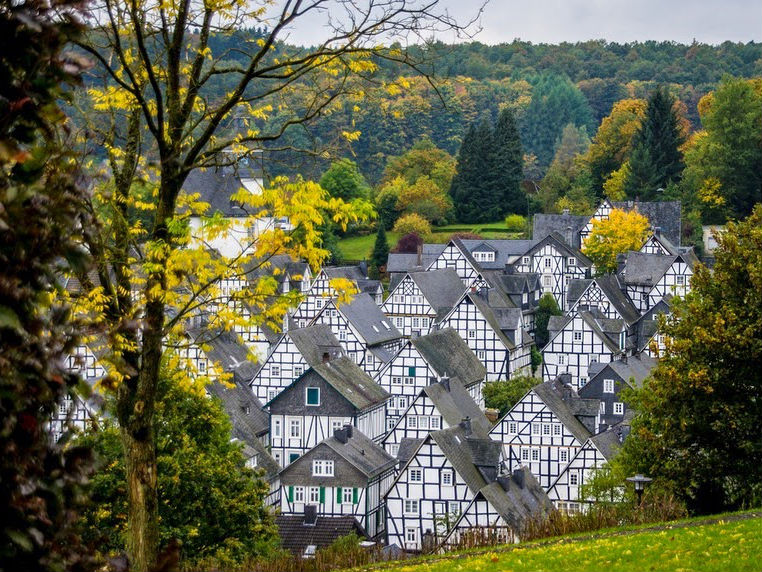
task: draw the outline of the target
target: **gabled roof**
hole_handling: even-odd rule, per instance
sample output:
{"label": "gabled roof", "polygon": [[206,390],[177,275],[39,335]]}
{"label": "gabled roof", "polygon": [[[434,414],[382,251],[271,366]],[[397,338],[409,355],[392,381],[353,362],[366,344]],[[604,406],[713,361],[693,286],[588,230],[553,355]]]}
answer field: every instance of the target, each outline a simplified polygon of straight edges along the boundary
{"label": "gabled roof", "polygon": [[325,324],[318,324],[302,328],[289,330],[285,335],[291,339],[308,364],[312,366],[322,363],[324,353],[328,353],[332,357],[343,354],[343,350],[338,340],[333,334],[329,325]]}
{"label": "gabled roof", "polygon": [[629,201],[622,202],[611,202],[613,208],[619,209],[628,212],[635,209],[641,214],[647,217],[650,224],[653,229],[659,228],[661,233],[674,245],[680,246],[681,232],[681,205],[680,201],[657,201],[651,202]]}
{"label": "gabled roof", "polygon": [[471,491],[475,494],[489,482],[495,479],[497,475],[502,453],[502,443],[490,439],[488,435],[478,430],[467,431],[463,426],[457,425],[450,428],[430,433],[430,437],[440,448],[458,474],[466,483]]}
{"label": "gabled roof", "polygon": [[532,390],[555,415],[581,444],[591,436],[589,431],[575,415],[575,412],[587,413],[588,404],[581,402],[594,402],[592,409],[597,413],[598,407],[597,400],[588,400],[580,398],[570,386],[566,386],[558,379],[536,385]]}
{"label": "gabled roof", "polygon": [[535,244],[522,255],[525,256],[531,256],[547,245],[551,245],[564,255],[568,257],[572,257],[576,258],[578,262],[578,266],[589,268],[593,267],[593,262],[577,248],[569,246],[565,241],[562,236],[555,232],[546,236],[541,240]]}
{"label": "gabled roof", "polygon": [[277,478],[281,469],[280,465],[276,462],[267,449],[259,439],[257,439],[251,443],[244,443],[243,453],[246,459],[255,458],[256,462],[255,470],[262,471],[265,479],[270,482]]}
{"label": "gabled roof", "polygon": [[[494,269],[503,269],[510,259],[521,255],[535,243],[535,240],[495,239],[454,239],[454,241],[460,248],[468,253],[477,269],[485,270]],[[476,261],[473,257],[473,253],[479,251],[490,251],[495,253],[495,260],[491,262],[481,261]]]}
{"label": "gabled roof", "polygon": [[265,434],[269,431],[269,416],[263,409],[262,404],[247,385],[239,381],[235,381],[233,387],[229,388],[219,382],[215,381],[207,385],[206,389],[209,394],[219,398],[232,423],[232,436],[241,440],[250,446],[258,440],[258,436]]}
{"label": "gabled roof", "polygon": [[402,338],[402,335],[385,315],[369,295],[365,293],[359,293],[348,303],[337,305],[337,309],[362,337],[366,345],[371,346]]}
{"label": "gabled roof", "polygon": [[546,347],[548,347],[555,337],[578,315],[598,336],[613,354],[621,351],[619,344],[619,336],[625,327],[625,322],[620,319],[611,319],[605,318],[598,308],[590,310],[578,310],[573,313],[563,316],[551,316],[548,323],[548,330],[550,334],[550,338]]}
{"label": "gabled roof", "polygon": [[605,431],[591,437],[590,440],[607,461],[611,461],[621,446],[623,439],[626,435],[627,431],[620,424],[613,426]]}
{"label": "gabled roof", "polygon": [[305,262],[293,259],[290,255],[284,254],[280,254],[271,256],[265,259],[253,259],[244,265],[244,272],[249,280],[267,275],[272,275],[278,283],[282,283],[286,277],[303,276],[309,270],[309,265]]}
{"label": "gabled roof", "polygon": [[408,275],[437,314],[437,319],[444,317],[454,306],[458,302],[466,288],[454,269],[449,268],[445,269],[409,273]]}
{"label": "gabled roof", "polygon": [[364,280],[368,278],[359,266],[326,266],[322,268],[322,270],[328,278],[345,278],[351,280]]}
{"label": "gabled roof", "polygon": [[339,538],[355,533],[362,538],[368,535],[352,514],[332,517],[319,515],[314,524],[305,524],[305,515],[289,515],[279,514],[275,518],[281,545],[285,549],[297,556],[302,556],[308,546],[314,546],[318,549],[327,547]]}
{"label": "gabled roof", "polygon": [[545,491],[531,472],[528,467],[520,467],[513,474],[500,477],[497,481],[491,482],[480,490],[477,496],[485,499],[490,505],[511,528],[516,531],[521,531],[527,520],[539,514],[543,514],[551,510],[553,506]]}
{"label": "gabled roof", "polygon": [[[640,387],[645,378],[649,376],[651,372],[658,362],[655,359],[644,353],[634,356],[629,356],[624,360],[615,360],[606,364],[604,368],[595,375],[606,375],[603,373],[608,367],[626,382],[629,383],[631,379],[634,380],[635,387]],[[592,381],[593,377],[589,379]]]}
{"label": "gabled roof", "polygon": [[446,244],[423,244],[420,261],[417,253],[398,253],[390,252],[388,256],[386,269],[387,273],[402,273],[418,271],[424,271],[436,260],[446,247]]}
{"label": "gabled roof", "polygon": [[669,255],[648,254],[634,251],[628,251],[625,255],[625,263],[623,271],[618,273],[621,281],[628,285],[640,285],[651,286],[657,283],[665,274],[676,261],[684,261],[690,268],[694,267],[695,255],[691,256],[687,254]]}
{"label": "gabled roof", "polygon": [[633,324],[640,316],[639,311],[623,291],[616,274],[606,274],[592,279],[576,279],[571,281],[568,286],[567,295],[567,306],[572,307],[593,283],[597,284],[607,298],[629,326]]}
{"label": "gabled roof", "polygon": [[356,364],[345,356],[322,363],[313,364],[311,368],[355,407],[360,411],[384,403],[391,395],[386,391],[371,378]]}
{"label": "gabled roof", "polygon": [[668,294],[641,316],[634,326],[636,334],[636,347],[637,351],[642,351],[656,333],[658,329],[658,321],[653,318],[661,312],[668,316],[671,312],[670,304],[672,296]]}
{"label": "gabled roof", "polygon": [[243,179],[255,179],[261,176],[252,171],[248,166],[242,164],[238,166],[212,167],[205,169],[195,169],[189,173],[183,185],[183,191],[189,194],[199,193],[201,201],[208,203],[210,207],[205,215],[211,215],[218,212],[228,217],[245,217],[256,212],[249,209],[243,209],[230,199],[244,186]]}
{"label": "gabled roof", "polygon": [[489,421],[463,385],[456,377],[448,380],[430,384],[421,390],[434,404],[436,408],[449,426],[457,425],[466,417],[470,418],[472,426],[485,433],[489,432],[491,425]]}
{"label": "gabled roof", "polygon": [[248,348],[238,337],[234,332],[212,331],[198,328],[188,331],[194,342],[205,346],[205,353],[208,358],[223,368],[225,372],[232,373],[235,381],[248,382],[255,376],[258,369],[256,364],[251,361]]}
{"label": "gabled roof", "polygon": [[[543,214],[539,213],[534,215],[533,220],[533,231],[532,236],[535,241],[541,240],[552,234],[557,233],[563,242],[576,249],[580,249],[580,232],[586,225],[589,221],[591,217],[587,215],[557,214]],[[571,234],[571,242],[567,241],[565,237],[570,232]]]}
{"label": "gabled roof", "polygon": [[456,331],[450,328],[436,330],[424,336],[414,337],[410,341],[424,359],[439,375],[457,379],[467,387],[476,382],[482,381],[486,376],[486,368]]}
{"label": "gabled roof", "polygon": [[403,437],[401,440],[398,451],[397,459],[401,466],[406,465],[410,459],[414,456],[425,440],[425,438],[416,438],[418,439]]}

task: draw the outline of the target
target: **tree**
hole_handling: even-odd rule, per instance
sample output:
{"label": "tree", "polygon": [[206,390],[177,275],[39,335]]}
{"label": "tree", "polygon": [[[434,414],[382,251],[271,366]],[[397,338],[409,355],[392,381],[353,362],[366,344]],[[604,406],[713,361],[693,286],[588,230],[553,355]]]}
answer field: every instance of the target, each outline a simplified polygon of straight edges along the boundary
{"label": "tree", "polygon": [[502,380],[486,383],[483,392],[486,407],[500,410],[500,417],[504,416],[532,387],[542,382],[542,380],[528,375],[522,375],[506,380]]}
{"label": "tree", "polygon": [[332,163],[328,170],[324,173],[319,182],[320,184],[331,196],[348,202],[355,199],[365,199],[369,198],[370,188],[367,182],[363,176],[359,171],[356,163],[348,159],[341,159]]}
{"label": "tree", "polygon": [[453,206],[448,194],[440,189],[428,176],[422,175],[411,185],[403,185],[398,196],[397,209],[405,213],[414,213],[419,215],[434,224],[445,224]]}
{"label": "tree", "polygon": [[719,235],[713,271],[700,264],[691,280],[691,293],[673,302],[673,316],[659,324],[666,338],[666,349],[652,375],[632,398],[634,408],[638,413],[629,436],[623,447],[620,461],[628,472],[636,471],[667,481],[693,512],[713,513],[757,505],[762,497],[762,434],[762,380],[758,366],[762,356],[762,207],[758,205],[744,222],[728,224],[726,232]]}
{"label": "tree", "polygon": [[48,425],[51,417],[65,399],[74,397],[74,387],[82,380],[64,366],[84,332],[83,324],[72,319],[71,310],[59,296],[61,272],[72,263],[86,267],[80,229],[94,222],[81,208],[86,196],[76,158],[67,151],[66,133],[61,127],[66,119],[58,104],[70,95],[69,89],[79,80],[84,61],[63,55],[64,46],[81,32],[83,16],[79,2],[62,1],[54,4],[36,0],[23,0],[0,5],[0,35],[3,45],[0,61],[0,264],[2,268],[0,283],[0,501],[3,525],[0,529],[0,570],[85,570],[93,567],[86,549],[80,544],[74,524],[91,466],[89,450],[52,443]]}
{"label": "tree", "polygon": [[[189,392],[187,374],[164,369],[157,389],[156,426],[160,529],[162,543],[174,538],[181,541],[184,558],[190,563],[204,558],[225,556],[239,562],[259,555],[277,539],[274,521],[263,501],[270,488],[255,471],[246,467],[239,442],[231,440],[231,424],[218,398],[208,398],[200,386]],[[125,464],[120,442],[119,427],[106,420],[102,427],[91,430],[76,440],[79,444],[92,448],[98,456],[101,467],[92,478],[91,506],[82,516],[83,537],[96,544],[103,555],[121,551],[127,531],[126,520],[127,509]]]}
{"label": "tree", "polygon": [[425,176],[432,180],[440,190],[446,193],[449,189],[455,172],[456,163],[454,158],[449,153],[439,148],[428,138],[423,138],[415,143],[411,149],[401,155],[388,158],[382,182],[392,181],[398,177],[402,177],[410,185],[415,184],[421,176]]}
{"label": "tree", "polygon": [[543,212],[553,212],[556,208],[558,200],[569,193],[580,170],[580,156],[586,152],[590,145],[590,141],[584,128],[579,128],[570,124],[565,126],[557,145],[553,160],[546,174],[541,183],[538,198],[543,206]]}
{"label": "tree", "polygon": [[387,241],[386,233],[383,225],[379,223],[376,239],[371,257],[371,264],[379,269],[386,266],[389,253],[389,247]]}
{"label": "tree", "polygon": [[[317,184],[278,179],[257,194],[244,188],[230,197],[248,213],[289,219],[294,229],[270,228],[255,238],[238,260],[215,259],[203,246],[204,239],[229,232],[229,223],[213,213],[197,197],[180,193],[192,170],[236,163],[241,154],[255,155],[264,145],[272,149],[285,131],[340,109],[349,93],[358,93],[381,60],[416,65],[404,52],[385,49],[379,44],[457,24],[433,2],[419,5],[407,0],[371,0],[361,6],[344,2],[340,17],[324,9],[322,0],[271,3],[254,1],[231,4],[185,0],[164,5],[101,0],[92,9],[91,35],[78,44],[98,62],[101,76],[87,93],[93,101],[88,143],[107,155],[111,175],[90,209],[105,218],[99,228],[84,228],[87,247],[95,260],[98,282],[81,273],[86,311],[110,327],[107,338],[112,341],[105,357],[117,397],[116,413],[125,454],[128,489],[128,551],[136,570],[152,569],[159,543],[157,482],[153,417],[164,339],[180,336],[185,318],[201,312],[210,301],[227,302],[218,286],[222,278],[249,276],[277,252],[305,259],[316,269],[328,253],[320,247],[320,228],[325,212],[341,226],[369,214],[328,195]],[[288,306],[296,303],[298,294],[277,297],[274,281],[264,276],[239,294],[254,309],[248,320],[231,312],[206,313],[228,330],[234,322],[278,326]],[[281,41],[305,19],[326,35],[311,48],[290,47]],[[253,22],[268,30],[262,37],[243,37],[215,55],[210,44],[212,38],[233,36]],[[130,206],[147,211],[148,226],[135,226],[127,216]],[[208,215],[198,235],[192,236],[185,219],[191,214]],[[134,194],[137,179],[152,185],[151,201],[138,201]],[[342,133],[346,140],[356,140],[360,134],[353,130]]]}
{"label": "tree", "polygon": [[501,215],[512,213],[526,214],[526,197],[521,188],[521,183],[523,179],[523,155],[521,142],[513,113],[507,106],[500,113],[494,132],[494,152],[492,156],[492,172],[490,178],[494,188],[493,192],[501,208]]}
{"label": "tree", "polygon": [[656,190],[678,182],[684,168],[681,147],[685,141],[677,111],[675,98],[664,88],[660,87],[653,91],[648,100],[645,115],[637,132],[634,137],[629,162],[629,173],[624,187],[629,197],[638,197],[643,200],[653,200],[656,196]]}
{"label": "tree", "polygon": [[418,234],[411,232],[400,237],[392,252],[399,253],[416,253],[419,247],[423,246],[424,240]]}
{"label": "tree", "polygon": [[376,209],[378,217],[378,222],[384,226],[386,230],[390,230],[394,225],[401,213],[399,206],[399,198],[403,188],[407,184],[404,178],[400,177],[396,178],[386,183],[379,191],[375,198]]}
{"label": "tree", "polygon": [[427,237],[431,232],[431,228],[430,224],[426,219],[415,213],[410,213],[400,217],[394,227],[394,232],[404,235],[413,233],[420,237]]}
{"label": "tree", "polygon": [[493,189],[491,180],[494,146],[492,129],[488,121],[484,119],[476,125],[472,125],[465,135],[457,157],[456,173],[452,180],[450,192],[458,221],[467,223],[480,222],[487,222],[498,219],[500,206],[493,201],[492,193]]}
{"label": "tree", "polygon": [[607,219],[592,219],[592,229],[583,246],[582,252],[591,259],[600,274],[616,272],[617,268],[617,256],[631,250],[639,250],[650,234],[650,225],[648,219],[636,210],[626,212],[620,209],[612,209]]}
{"label": "tree", "polygon": [[540,299],[538,305],[538,309],[535,315],[535,343],[539,348],[547,344],[549,335],[548,332],[548,324],[551,316],[559,316],[563,315],[554,297],[549,293],[545,293]]}

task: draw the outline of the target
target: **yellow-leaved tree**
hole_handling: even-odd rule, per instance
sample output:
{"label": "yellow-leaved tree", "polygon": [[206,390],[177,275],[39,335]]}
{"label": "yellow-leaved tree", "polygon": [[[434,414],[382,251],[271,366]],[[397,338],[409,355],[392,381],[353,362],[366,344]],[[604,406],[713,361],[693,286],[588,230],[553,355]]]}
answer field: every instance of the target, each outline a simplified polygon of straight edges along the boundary
{"label": "yellow-leaved tree", "polygon": [[[298,293],[278,295],[276,278],[267,274],[272,255],[283,254],[305,259],[316,269],[328,254],[321,246],[320,227],[328,217],[341,226],[370,215],[372,208],[363,202],[348,203],[330,197],[316,183],[277,179],[260,191],[242,187],[229,198],[251,215],[240,254],[231,258],[215,254],[207,246],[220,237],[233,232],[231,221],[215,212],[195,194],[182,192],[187,178],[194,170],[229,167],[267,147],[277,152],[277,141],[287,129],[304,125],[361,97],[382,59],[417,67],[404,50],[383,48],[384,43],[400,45],[445,29],[463,30],[435,0],[368,0],[362,3],[340,0],[330,5],[323,0],[98,0],[91,3],[91,32],[78,44],[95,62],[86,105],[87,135],[85,143],[94,155],[107,158],[103,180],[96,188],[91,207],[101,224],[83,230],[97,273],[78,277],[82,285],[79,308],[108,331],[101,359],[110,373],[102,385],[116,394],[116,414],[124,450],[128,493],[128,552],[134,570],[152,570],[159,550],[154,415],[159,369],[167,347],[178,348],[171,357],[180,366],[187,319],[199,316],[214,322],[210,327],[231,330],[241,327],[278,326],[288,308],[298,301]],[[305,29],[311,31],[310,47],[290,46],[285,42],[300,38]],[[261,228],[260,220],[289,221]],[[353,131],[341,134],[350,142],[360,135]],[[345,295],[347,283],[334,286]],[[193,217],[203,220],[200,226],[190,224]]]}
{"label": "yellow-leaved tree", "polygon": [[626,212],[620,209],[612,209],[607,219],[592,219],[592,231],[586,240],[582,250],[594,263],[598,273],[604,273],[615,272],[617,268],[617,255],[633,250],[639,250],[650,234],[650,225],[648,219],[636,210]]}

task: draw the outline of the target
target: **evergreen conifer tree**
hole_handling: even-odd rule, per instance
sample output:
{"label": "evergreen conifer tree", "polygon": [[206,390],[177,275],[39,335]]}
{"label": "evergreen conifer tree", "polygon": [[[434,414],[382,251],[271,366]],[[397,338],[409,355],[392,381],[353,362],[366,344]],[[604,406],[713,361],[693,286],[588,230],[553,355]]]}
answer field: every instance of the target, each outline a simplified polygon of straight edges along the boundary
{"label": "evergreen conifer tree", "polygon": [[679,179],[684,168],[682,154],[679,149],[684,141],[679,125],[679,119],[674,108],[675,98],[668,93],[667,88],[659,87],[649,97],[644,120],[634,138],[632,151],[629,161],[630,173],[625,183],[625,191],[630,198],[638,197],[643,200],[655,200],[657,188],[666,188],[669,183],[676,183]]}
{"label": "evergreen conifer tree", "polygon": [[492,198],[501,215],[517,213],[521,214],[526,212],[526,199],[521,187],[521,183],[523,176],[523,152],[518,130],[514,116],[510,109],[506,108],[500,113],[494,134],[495,147],[492,156],[492,175],[491,179],[494,185]]}
{"label": "evergreen conifer tree", "polygon": [[389,251],[384,225],[379,220],[377,235],[371,258],[371,265],[380,269],[381,267],[386,265],[388,257]]}
{"label": "evergreen conifer tree", "polygon": [[472,125],[465,135],[457,159],[457,172],[453,179],[450,190],[457,218],[461,222],[484,222],[500,218],[499,208],[491,203],[490,198],[492,183],[492,170],[494,147],[494,140],[492,128],[487,120],[483,119],[478,125]]}

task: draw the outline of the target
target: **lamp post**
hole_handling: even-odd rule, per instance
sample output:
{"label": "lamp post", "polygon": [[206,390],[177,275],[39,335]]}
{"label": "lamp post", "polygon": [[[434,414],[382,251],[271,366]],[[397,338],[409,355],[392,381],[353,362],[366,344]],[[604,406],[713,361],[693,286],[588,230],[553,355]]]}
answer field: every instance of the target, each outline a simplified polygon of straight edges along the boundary
{"label": "lamp post", "polygon": [[652,481],[652,479],[641,474],[637,474],[632,477],[627,477],[626,480],[634,484],[635,491],[638,497],[638,507],[642,506],[642,496],[646,486]]}

